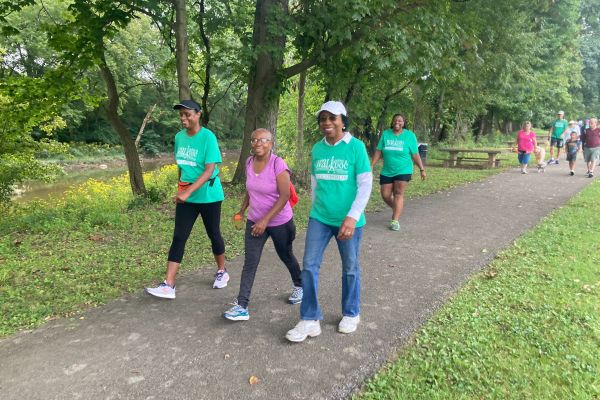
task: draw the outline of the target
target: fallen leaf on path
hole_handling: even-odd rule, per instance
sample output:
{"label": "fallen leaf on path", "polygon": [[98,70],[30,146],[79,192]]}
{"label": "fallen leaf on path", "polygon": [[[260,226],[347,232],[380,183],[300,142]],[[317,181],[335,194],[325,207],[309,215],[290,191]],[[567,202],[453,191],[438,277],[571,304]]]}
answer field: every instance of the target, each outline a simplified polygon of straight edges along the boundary
{"label": "fallen leaf on path", "polygon": [[248,381],[250,385],[255,385],[259,383],[260,381],[261,380],[257,377],[253,375],[249,377]]}
{"label": "fallen leaf on path", "polygon": [[483,253],[487,253],[488,251],[488,250],[484,248],[484,250],[483,248],[481,252]]}

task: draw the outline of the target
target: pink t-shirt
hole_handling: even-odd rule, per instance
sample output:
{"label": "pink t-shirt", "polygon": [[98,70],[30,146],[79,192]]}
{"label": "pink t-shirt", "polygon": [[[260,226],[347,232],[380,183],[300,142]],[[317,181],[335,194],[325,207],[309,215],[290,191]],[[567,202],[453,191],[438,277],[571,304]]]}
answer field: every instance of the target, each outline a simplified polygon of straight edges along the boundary
{"label": "pink t-shirt", "polygon": [[528,133],[523,130],[520,130],[517,135],[518,151],[533,152],[534,149],[533,140],[536,139],[536,134],[532,131],[528,132]]}
{"label": "pink t-shirt", "polygon": [[[252,155],[246,162],[246,189],[248,193],[250,207],[248,217],[250,221],[257,222],[270,211],[279,198],[277,187],[276,177],[284,171],[291,172],[283,159],[271,153],[269,161],[263,170],[258,174],[254,173]],[[268,226],[270,227],[282,225],[291,220],[293,216],[293,211],[288,201],[283,209],[269,221]]]}

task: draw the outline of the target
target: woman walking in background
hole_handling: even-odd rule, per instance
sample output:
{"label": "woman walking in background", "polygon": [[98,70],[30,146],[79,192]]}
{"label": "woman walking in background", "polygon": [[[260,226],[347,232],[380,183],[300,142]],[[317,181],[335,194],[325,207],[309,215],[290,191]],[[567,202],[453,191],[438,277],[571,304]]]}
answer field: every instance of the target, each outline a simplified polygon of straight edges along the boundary
{"label": "woman walking in background", "polygon": [[395,114],[392,118],[391,127],[383,132],[376,149],[371,165],[373,171],[378,161],[383,157],[383,167],[380,174],[380,189],[381,195],[386,204],[392,209],[392,217],[388,228],[394,231],[400,231],[399,219],[403,210],[405,189],[412,178],[414,163],[419,167],[421,179],[426,180],[426,173],[418,149],[415,133],[405,128],[407,126],[405,117],[401,114]]}
{"label": "woman walking in background", "polygon": [[516,137],[516,141],[518,154],[518,160],[521,167],[521,174],[527,174],[527,167],[532,153],[537,146],[537,140],[535,132],[531,130],[532,126],[530,121],[526,121],[521,125],[521,130],[517,133]]}

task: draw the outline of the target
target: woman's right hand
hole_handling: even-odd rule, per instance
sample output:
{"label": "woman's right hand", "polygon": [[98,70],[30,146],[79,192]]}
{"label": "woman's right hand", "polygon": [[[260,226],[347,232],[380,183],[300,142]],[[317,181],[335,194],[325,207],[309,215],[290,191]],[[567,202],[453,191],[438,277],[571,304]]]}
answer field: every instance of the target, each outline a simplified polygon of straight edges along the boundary
{"label": "woman's right hand", "polygon": [[178,192],[174,197],[173,201],[175,202],[173,203],[185,203],[188,198],[189,198],[191,194],[189,190],[185,190]]}

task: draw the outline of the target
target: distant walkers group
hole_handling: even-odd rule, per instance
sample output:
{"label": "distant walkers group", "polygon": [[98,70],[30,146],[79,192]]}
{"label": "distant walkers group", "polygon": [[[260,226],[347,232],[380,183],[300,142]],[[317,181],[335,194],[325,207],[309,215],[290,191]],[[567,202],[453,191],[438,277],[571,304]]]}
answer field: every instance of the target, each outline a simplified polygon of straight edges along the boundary
{"label": "distant walkers group", "polygon": [[[244,258],[238,295],[223,316],[230,321],[249,320],[250,295],[265,244],[270,236],[278,256],[289,272],[291,283],[291,291],[288,298],[289,304],[300,304],[300,321],[285,335],[290,342],[298,342],[321,334],[320,322],[324,317],[319,302],[319,275],[324,253],[331,239],[335,239],[341,263],[341,315],[337,331],[346,334],[355,332],[360,322],[361,287],[360,246],[365,224],[365,209],[371,194],[374,168],[378,161],[384,159],[379,179],[381,196],[392,211],[389,230],[400,231],[399,219],[404,206],[404,192],[413,174],[413,164],[418,166],[421,179],[426,179],[425,169],[419,153],[415,134],[409,130],[406,118],[400,113],[392,117],[390,128],[383,132],[372,160],[368,156],[365,144],[348,132],[348,115],[344,105],[336,100],[323,103],[316,115],[316,121],[323,138],[313,145],[311,156],[311,179],[312,201],[301,267],[293,250],[293,243],[296,236],[293,209],[295,193],[288,164],[273,152],[273,135],[268,129],[255,129],[250,138],[251,152],[245,163],[246,179],[246,193],[233,220],[244,232]],[[179,177],[178,190],[172,201],[176,204],[174,234],[168,255],[165,280],[157,286],[146,288],[146,292],[154,297],[176,299],[176,275],[183,257],[186,243],[197,218],[201,217],[209,239],[217,268],[213,283],[215,289],[226,288],[230,277],[225,267],[225,244],[220,230],[221,207],[224,197],[218,166],[222,161],[216,135],[200,124],[201,108],[194,100],[184,100],[174,106],[178,112],[183,129],[175,135],[175,156]]]}
{"label": "distant walkers group", "polygon": [[552,122],[548,134],[548,139],[550,147],[550,158],[547,164],[545,160],[545,150],[532,130],[531,122],[525,121],[516,137],[516,146],[522,174],[528,174],[527,168],[532,152],[535,156],[538,172],[544,172],[547,165],[559,165],[561,149],[565,148],[566,159],[569,169],[569,175],[574,177],[577,154],[582,150],[587,169],[586,176],[593,179],[595,169],[600,159],[600,131],[597,118],[575,121],[576,120],[567,121],[564,117],[564,111],[558,111],[556,119]]}

